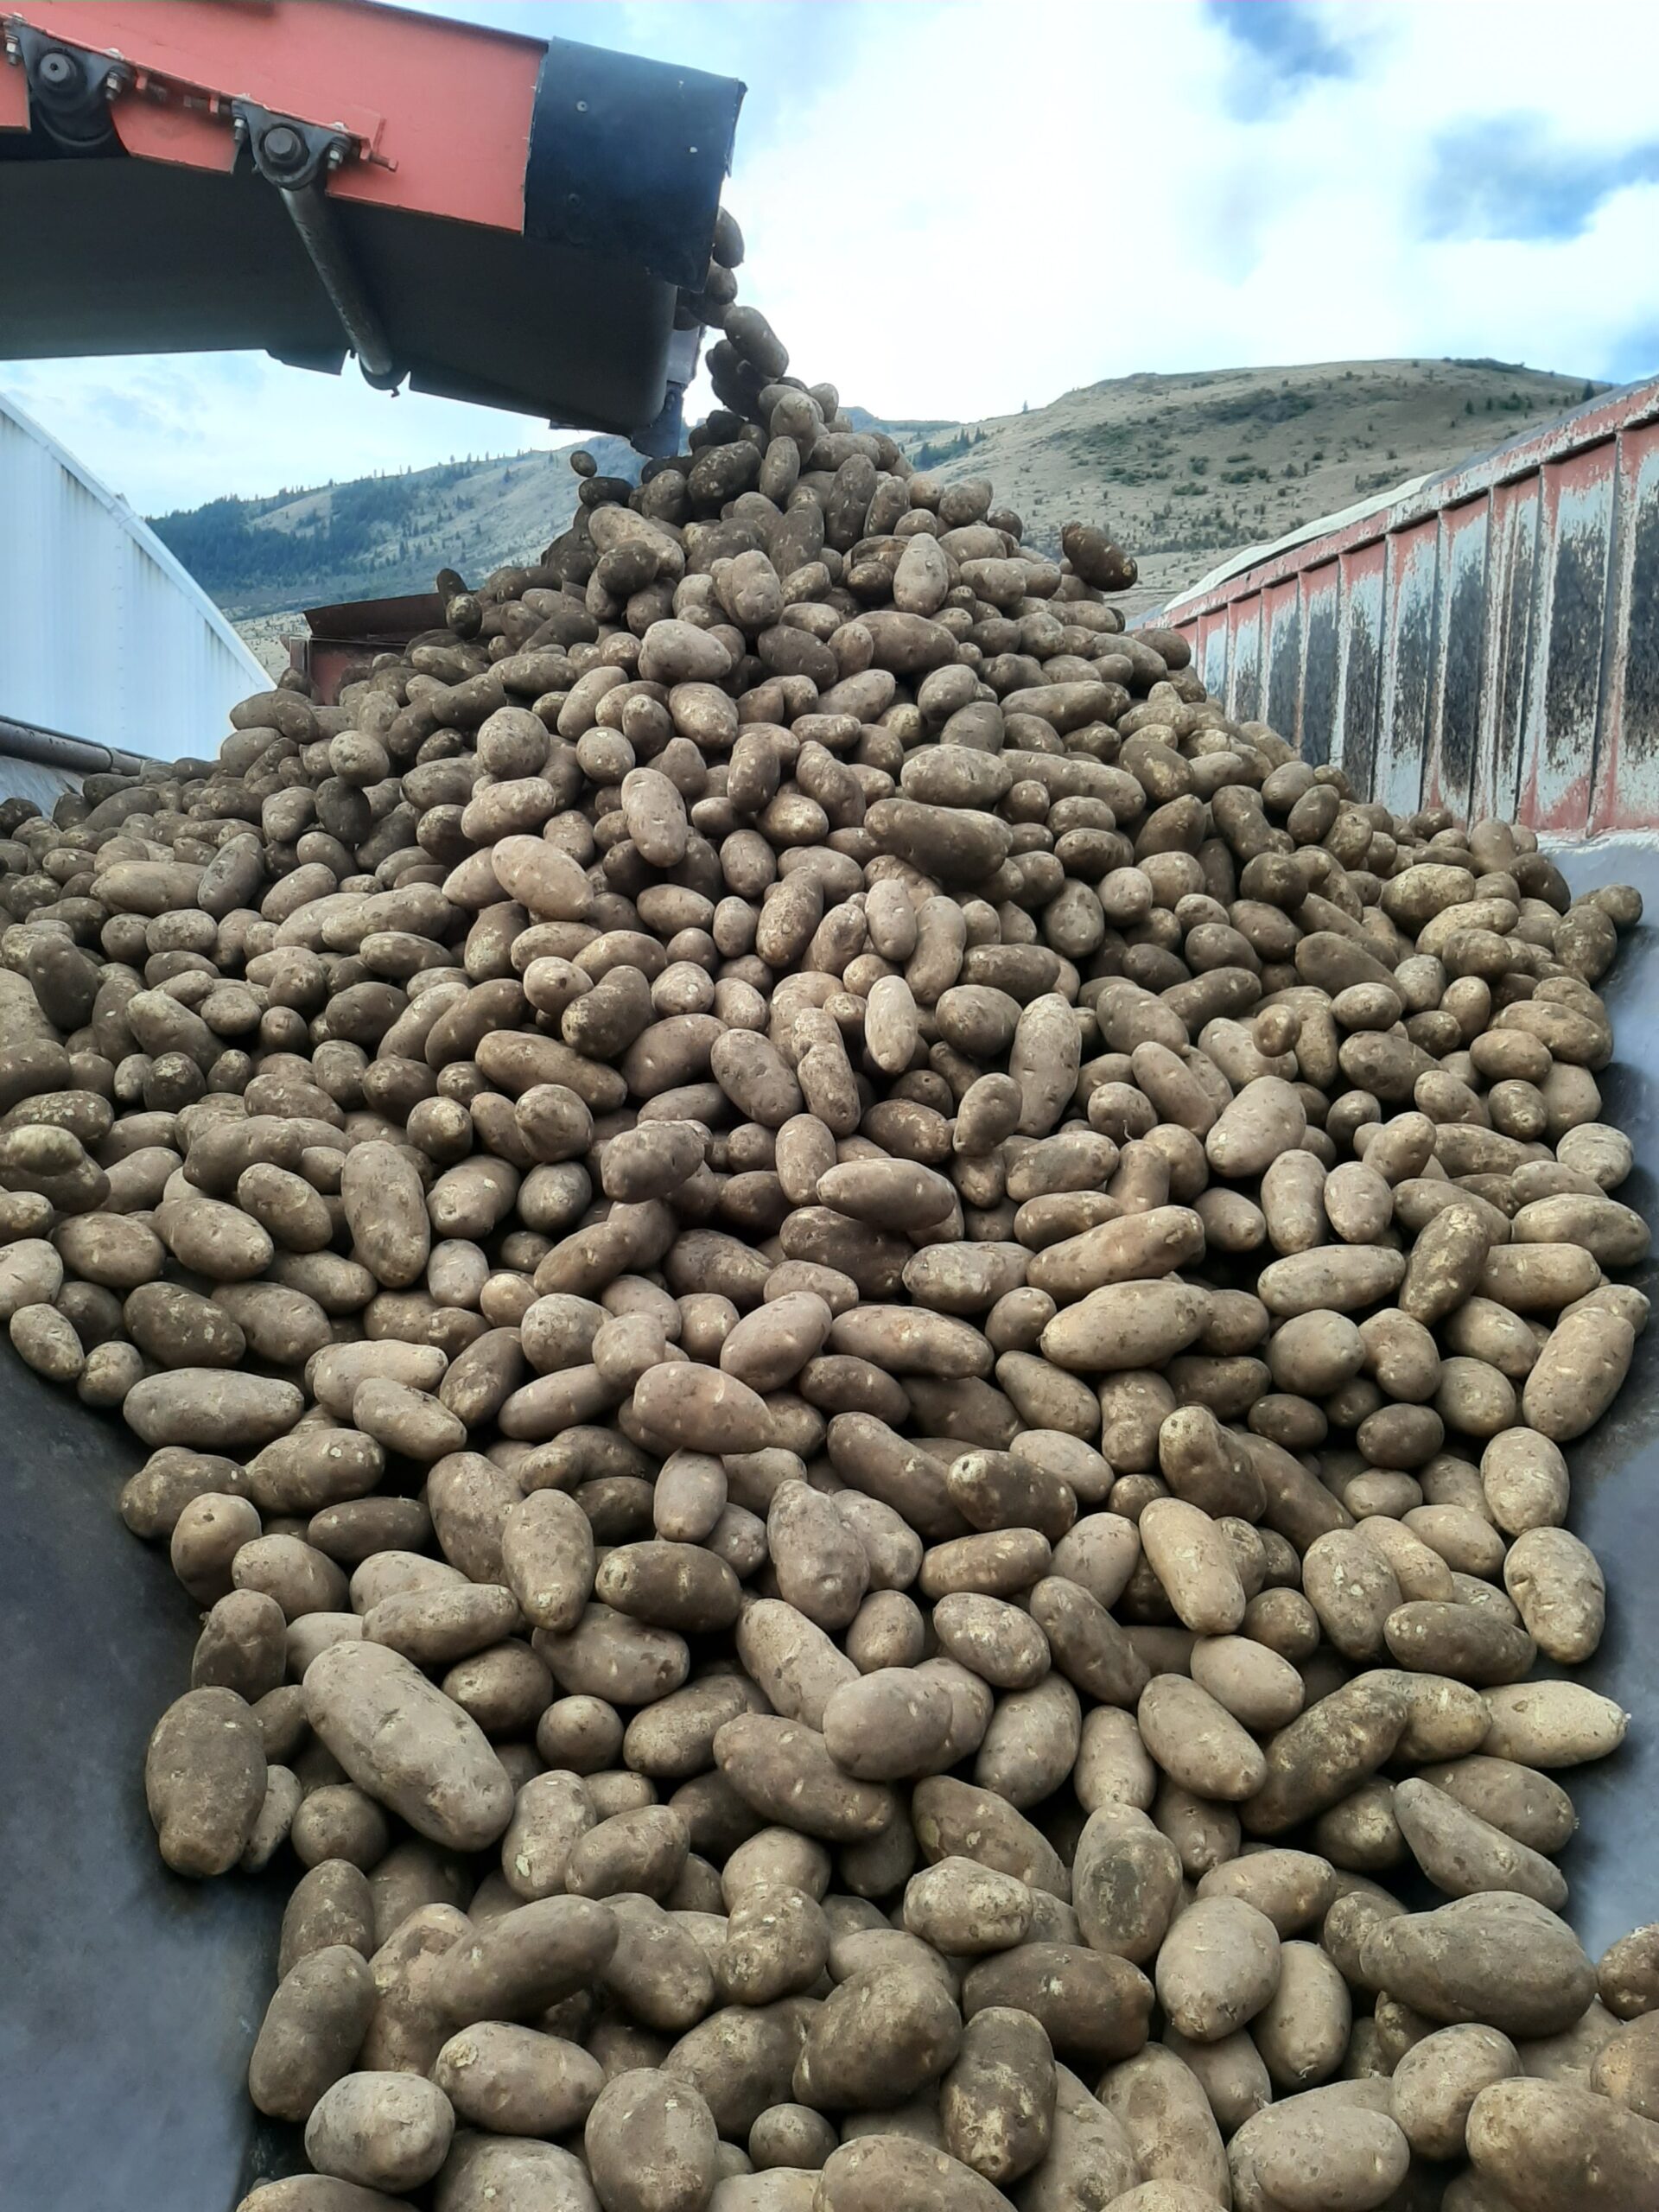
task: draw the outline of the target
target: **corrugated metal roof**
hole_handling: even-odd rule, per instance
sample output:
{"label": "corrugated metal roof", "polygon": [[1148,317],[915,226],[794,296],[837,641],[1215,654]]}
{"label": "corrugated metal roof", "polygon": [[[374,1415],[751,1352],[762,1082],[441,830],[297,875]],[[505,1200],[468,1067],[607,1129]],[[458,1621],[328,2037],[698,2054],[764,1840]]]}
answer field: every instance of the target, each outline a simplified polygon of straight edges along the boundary
{"label": "corrugated metal roof", "polygon": [[1409,498],[1433,480],[1423,474],[1300,525],[1274,540],[1252,544],[1228,556],[1221,563],[1156,609],[1135,618],[1133,626],[1166,621],[1175,611],[1231,579],[1304,543],[1381,512]]}
{"label": "corrugated metal roof", "polygon": [[270,680],[207,595],[144,523],[11,401],[0,393],[0,715],[155,759],[216,753],[232,705]]}

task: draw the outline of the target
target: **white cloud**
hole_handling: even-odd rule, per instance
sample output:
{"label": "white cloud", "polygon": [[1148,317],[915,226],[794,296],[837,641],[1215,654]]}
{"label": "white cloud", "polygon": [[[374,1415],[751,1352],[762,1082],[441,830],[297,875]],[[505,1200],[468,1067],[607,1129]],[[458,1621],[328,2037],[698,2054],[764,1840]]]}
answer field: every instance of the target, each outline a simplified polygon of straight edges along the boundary
{"label": "white cloud", "polygon": [[[1422,209],[1442,137],[1515,117],[1522,159],[1554,148],[1593,162],[1652,139],[1659,12],[1638,0],[1612,0],[1598,13],[1595,53],[1581,69],[1563,63],[1557,7],[1362,0],[1304,11],[1351,73],[1300,75],[1200,4],[1104,4],[1104,0],[872,0],[872,4],[547,6],[475,0],[464,12],[518,29],[611,42],[746,78],[750,86],[729,198],[750,242],[743,293],[770,315],[805,376],[832,378],[849,398],[894,415],[976,416],[1039,404],[1069,387],[1130,372],[1351,357],[1488,354],[1603,378],[1659,368],[1659,263],[1651,253],[1659,184],[1631,181],[1591,207],[1576,236],[1431,238]],[[338,381],[283,369],[254,356],[0,365],[0,384],[142,511],[563,440],[524,418],[366,390],[350,366]]]}

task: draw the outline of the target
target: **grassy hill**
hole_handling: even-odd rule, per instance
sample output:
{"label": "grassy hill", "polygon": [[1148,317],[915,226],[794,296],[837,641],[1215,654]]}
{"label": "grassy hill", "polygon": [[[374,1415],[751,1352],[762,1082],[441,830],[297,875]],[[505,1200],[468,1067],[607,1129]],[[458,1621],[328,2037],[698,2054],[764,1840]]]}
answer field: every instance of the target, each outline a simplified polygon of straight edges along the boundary
{"label": "grassy hill", "polygon": [[1043,408],[944,429],[929,425],[906,446],[917,461],[945,480],[984,474],[1024,519],[1028,541],[1051,550],[1071,516],[1100,517],[1139,563],[1140,583],[1118,602],[1129,613],[1158,603],[1239,550],[1274,537],[1412,478],[1438,472],[1560,415],[1598,389],[1581,378],[1492,362],[1418,359],[1134,376],[1072,391]]}
{"label": "grassy hill", "polygon": [[[454,564],[473,577],[541,547],[566,526],[575,509],[577,482],[564,448],[455,461],[429,468],[283,492],[257,499],[224,498],[196,509],[150,518],[151,526],[231,618],[239,623],[306,606],[429,589],[437,569]],[[597,435],[584,442],[605,473],[636,476],[641,461],[621,440]]]}
{"label": "grassy hill", "polygon": [[[855,419],[891,429],[917,465],[947,480],[985,474],[1023,518],[1033,544],[1054,549],[1061,524],[1074,514],[1102,519],[1140,561],[1141,584],[1122,602],[1129,612],[1156,603],[1230,555],[1414,476],[1438,471],[1560,414],[1596,389],[1581,379],[1497,362],[1421,359],[1343,363],[1121,378],[1068,392],[1049,404],[981,421],[891,421],[855,410]],[[451,461],[441,467],[211,505],[153,519],[155,528],[273,667],[283,662],[276,639],[298,628],[301,607],[424,589],[440,565],[453,564],[472,577],[537,550],[569,523],[577,486],[563,449]],[[620,440],[585,440],[606,473],[633,474],[639,461]]]}

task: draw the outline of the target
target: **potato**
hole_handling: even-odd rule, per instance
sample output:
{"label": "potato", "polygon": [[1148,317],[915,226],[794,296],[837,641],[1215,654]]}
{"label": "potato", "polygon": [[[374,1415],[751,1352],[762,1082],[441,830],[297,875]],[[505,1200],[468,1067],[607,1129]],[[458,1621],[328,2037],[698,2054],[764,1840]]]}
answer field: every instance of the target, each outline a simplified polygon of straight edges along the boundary
{"label": "potato", "polygon": [[982,1739],[973,1770],[976,1783],[1019,1808],[1035,1805],[1052,1796],[1074,1764],[1080,1739],[1081,1710],[1077,1694],[1063,1675],[1052,1672],[1031,1688],[1012,1692],[999,1700]]}
{"label": "potato", "polygon": [[355,1948],[337,1943],[307,1952],[283,1978],[268,2007],[249,2063],[249,2091],[258,2109],[274,2117],[302,2123],[325,2091],[353,2069],[375,2004],[375,1985],[366,1960]]}
{"label": "potato", "polygon": [[587,1605],[576,1626],[567,1633],[537,1629],[531,1642],[552,1670],[556,1681],[568,1692],[600,1697],[622,1706],[644,1705],[682,1685],[690,1669],[690,1654],[683,1638],[674,1631],[633,1620],[602,1604]]}
{"label": "potato", "polygon": [[944,2152],[900,2135],[876,2133],[843,2144],[825,2161],[812,2201],[815,2212],[879,2212],[897,2202],[916,2208],[916,2212],[992,2212],[1006,2200],[989,2181]]}
{"label": "potato", "polygon": [[123,1402],[123,1417],[143,1441],[152,1447],[170,1445],[226,1454],[253,1450],[292,1429],[304,1409],[304,1397],[293,1383],[220,1369],[181,1366],[163,1373],[147,1376],[134,1385]]}
{"label": "potato", "polygon": [[1396,1681],[1385,1673],[1372,1671],[1315,1702],[1270,1740],[1266,1748],[1266,1780],[1240,1809],[1247,1831],[1261,1837],[1279,1834],[1338,1801],[1388,1759],[1405,1726],[1408,1706]]}
{"label": "potato", "polygon": [[239,2202],[236,2212],[385,2212],[385,2204],[397,2202],[382,2193],[360,2188],[357,2184],[315,2175],[306,2175],[260,2185]]}
{"label": "potato", "polygon": [[[577,1837],[564,1864],[564,1885],[570,1895],[600,1898],[623,1891],[659,1897],[671,1890],[683,1866],[689,1847],[689,1832],[681,1816],[668,1807],[645,1803],[611,1813]],[[588,1794],[599,1811],[603,1802],[599,1794],[600,1777],[589,1777]]]}
{"label": "potato", "polygon": [[509,2135],[556,2137],[584,2120],[604,2083],[599,2063],[575,2044],[504,2022],[483,2022],[464,2031],[446,2042],[434,2063],[431,2078],[449,2098],[459,2120]]}
{"label": "potato", "polygon": [[1659,2172],[1659,2126],[1584,2089],[1563,2083],[1507,2080],[1482,2088],[1468,2116],[1466,2143],[1475,2171],[1499,2186],[1521,2212],[1545,2212],[1557,2205],[1634,2205],[1651,2198]]}
{"label": "potato", "polygon": [[1583,1434],[1605,1412],[1625,1377],[1634,1350],[1635,1337],[1627,1321],[1618,1316],[1581,1310],[1561,1319],[1548,1338],[1527,1378],[1520,1401],[1526,1422],[1557,1444]]}
{"label": "potato", "polygon": [[163,1860],[177,1873],[200,1877],[222,1873],[239,1860],[251,1837],[266,1794],[266,1762],[257,1726],[245,1700],[229,1688],[213,1686],[189,1690],[169,1707],[150,1736],[145,1759],[145,1795]]}
{"label": "potato", "polygon": [[366,1792],[392,1808],[423,1836],[454,1849],[477,1849],[496,1840],[507,1826],[512,1808],[512,1785],[480,1731],[402,1655],[378,1644],[340,1643],[321,1653],[306,1671],[306,1716],[321,1740]]}
{"label": "potato", "polygon": [[1078,1838],[1072,1869],[1072,1897],[1083,1937],[1095,1949],[1143,1964],[1154,1958],[1168,1929],[1181,1893],[1181,1864],[1176,1847],[1136,1809],[1105,1804],[1092,1811]]}
{"label": "potato", "polygon": [[990,2007],[976,2014],[964,2028],[958,2053],[941,2087],[941,2118],[945,2140],[953,2155],[999,2188],[1013,2183],[1040,2163],[1047,2151],[1052,2133],[1055,2077],[1052,2050],[1042,2025],[1027,2012]]}
{"label": "potato", "polygon": [[822,1972],[829,1954],[830,1929],[815,1900],[805,1891],[783,1885],[759,1884],[733,1900],[723,1941],[713,1963],[719,1990],[732,2001],[760,2006],[811,1986]]}
{"label": "potato", "polygon": [[1460,1804],[1534,1849],[1546,1853],[1559,1851],[1577,1827],[1577,1818],[1569,1796],[1545,1775],[1510,1760],[1484,1755],[1468,1756],[1424,1770],[1421,1778],[1450,1793]]}
{"label": "potato", "polygon": [[1344,1656],[1357,1662],[1376,1657],[1383,1647],[1386,1622],[1402,1604],[1400,1586],[1390,1564],[1360,1530],[1338,1529],[1319,1536],[1307,1549],[1302,1562],[1303,1586],[1329,1638]]}
{"label": "potato", "polygon": [[1320,2207],[1341,2208],[1341,2212],[1369,2212],[1382,2204],[1404,2179],[1409,2163],[1409,2145],[1390,2114],[1341,2101],[1311,2103],[1306,2095],[1289,2097],[1254,2116],[1234,2139],[1229,2152],[1237,2202],[1252,2185],[1265,2202],[1284,2205],[1288,2212],[1313,2212]]}
{"label": "potato", "polygon": [[1495,2029],[1472,2023],[1440,2029],[1420,2040],[1395,2065],[1392,2077],[1392,2114],[1418,2156],[1440,2159],[1454,2158],[1463,2152],[1469,2112],[1479,2092],[1496,2082],[1516,2078],[1522,2069],[1514,2045]]}
{"label": "potato", "polygon": [[1243,1635],[1200,1638],[1194,1645],[1191,1662],[1192,1680],[1246,1728],[1263,1733],[1289,1723],[1301,1709],[1304,1694],[1302,1681],[1287,1658],[1250,1635],[1250,1609],[1247,1605]]}
{"label": "potato", "polygon": [[1031,1927],[1035,1909],[1032,1893],[1024,1882],[964,1858],[947,1857],[912,1877],[904,1893],[905,1927],[944,1954],[974,1955],[1012,1948],[1021,1942]]}
{"label": "potato", "polygon": [[283,1913],[278,1967],[279,1977],[284,1980],[301,1959],[334,1945],[346,1945],[367,1959],[375,1948],[373,1902],[368,1879],[360,1870],[340,1860],[327,1861],[311,1869],[297,1882]]}
{"label": "potato", "polygon": [[317,2171],[364,2187],[404,2191],[429,2180],[442,2164],[454,2134],[454,2115],[448,2099],[435,2085],[412,2074],[367,2071],[345,2075],[323,2093],[312,2110],[305,2129],[305,2151]]}
{"label": "potato", "polygon": [[1544,1681],[1535,1683],[1501,1686],[1487,1694],[1491,1725],[1482,1748],[1486,1756],[1543,1768],[1567,1767],[1609,1755],[1624,1739],[1630,1718],[1612,1701],[1576,1682]]}
{"label": "potato", "polygon": [[1202,1634],[1227,1635],[1239,1628],[1247,1599],[1233,1560],[1207,1514],[1178,1498],[1153,1499],[1140,1516],[1141,1540],[1147,1561],[1184,1624]]}
{"label": "potato", "polygon": [[1317,1943],[1287,1942],[1281,1948],[1281,1973],[1278,1990],[1251,2024],[1251,2032],[1276,2088],[1287,2091],[1303,2090],[1332,2076],[1340,2066],[1350,2040],[1351,2010],[1347,1987],[1336,1967]]}
{"label": "potato", "polygon": [[1600,1568],[1588,1548],[1562,1528],[1538,1527],[1522,1531],[1511,1546],[1503,1561],[1503,1583],[1535,1642],[1548,1658],[1563,1664],[1579,1665],[1592,1656],[1599,1643],[1605,1622],[1605,1589]]}
{"label": "potato", "polygon": [[1601,2047],[1590,2069],[1589,2086],[1620,2106],[1651,2121],[1659,2114],[1659,2042],[1651,2017],[1642,2017],[1630,2022]]}
{"label": "potato", "polygon": [[1230,2136],[1254,2113],[1272,2101],[1272,2086],[1265,2067],[1248,2031],[1243,2029],[1209,2043],[1189,2041],[1173,2027],[1166,2026],[1164,2041],[1198,2080],[1224,2136]]}
{"label": "potato", "polygon": [[1630,2020],[1659,2007],[1659,1929],[1650,1923],[1610,1944],[1598,1965],[1598,1982],[1601,2003],[1618,2018]]}
{"label": "potato", "polygon": [[1265,1759],[1251,1737],[1214,1698],[1193,1681],[1177,1675],[1157,1675],[1149,1681],[1135,1710],[1143,1742],[1164,1772],[1183,1787],[1203,1797],[1236,1802],[1251,1796],[1265,1780]]}
{"label": "potato", "polygon": [[823,1736],[828,1752],[844,1772],[861,1779],[879,1782],[908,1777],[927,1771],[946,1743],[953,1720],[950,1701],[943,1686],[907,1669],[881,1669],[833,1691],[824,1707]]}
{"label": "potato", "polygon": [[934,1629],[943,1649],[950,1656],[996,1688],[1014,1691],[1031,1688],[1048,1672],[1051,1651],[1041,1628],[1014,1605],[979,1592],[947,1591],[935,1599]]}
{"label": "potato", "polygon": [[1225,2151],[1206,2098],[1197,2078],[1173,2052],[1162,2044],[1149,2044],[1141,2053],[1109,2069],[1100,2083],[1101,2102],[1120,2122],[1131,2139],[1139,2169],[1147,2180],[1191,2190],[1201,2202],[1225,2202],[1229,2186]]}
{"label": "potato", "polygon": [[695,2212],[706,2202],[715,2180],[715,2121],[699,2094],[658,2070],[643,2066],[606,2081],[582,2132],[582,2145],[601,2202],[611,2212]]}
{"label": "potato", "polygon": [[1007,2005],[1033,2012],[1044,2024],[1055,2048],[1103,2060],[1126,2056],[1145,2043],[1151,1985],[1128,1961],[1069,1943],[1038,1941],[982,1959],[963,1979],[963,2013],[969,2018],[988,2005]]}
{"label": "potato", "polygon": [[726,1723],[715,1737],[714,1750],[717,1765],[741,1797],[762,1818],[787,1819],[807,1833],[846,1844],[875,1838],[887,1827],[895,1815],[896,1803],[887,1784],[849,1777],[836,1766],[822,1734],[799,1722],[746,1713]]}
{"label": "potato", "polygon": [[1265,1915],[1237,1897],[1213,1897],[1194,1904],[1180,1915],[1159,1953],[1156,1973],[1158,1998],[1173,2027],[1192,2042],[1211,2043],[1230,2034],[1262,2012],[1278,1986],[1281,1967],[1281,1945],[1276,1930]]}
{"label": "potato", "polygon": [[1360,1956],[1364,1974],[1432,2020],[1450,2023],[1475,2018],[1516,2039],[1558,2033],[1580,2018],[1594,1993],[1594,1974],[1569,1929],[1549,1910],[1529,1897],[1483,1891],[1433,1910],[1375,1923],[1363,1940]]}
{"label": "potato", "polygon": [[1328,1862],[1313,1854],[1281,1847],[1263,1847],[1215,1866],[1203,1875],[1197,1886],[1198,1897],[1237,1897],[1268,1916],[1282,1938],[1294,1935],[1325,1914],[1337,1894],[1336,1877]]}
{"label": "potato", "polygon": [[817,2109],[861,2108],[898,2103],[941,2075],[954,2058],[962,2036],[962,2018],[941,1977],[902,1963],[874,1966],[843,1980],[816,2013],[793,2075],[797,2098]]}

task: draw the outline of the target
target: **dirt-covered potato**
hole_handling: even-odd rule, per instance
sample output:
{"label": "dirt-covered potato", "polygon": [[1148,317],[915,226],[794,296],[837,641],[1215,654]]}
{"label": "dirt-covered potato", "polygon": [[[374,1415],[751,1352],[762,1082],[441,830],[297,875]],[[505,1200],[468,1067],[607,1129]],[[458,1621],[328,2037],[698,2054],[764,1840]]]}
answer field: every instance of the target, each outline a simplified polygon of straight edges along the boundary
{"label": "dirt-covered potato", "polygon": [[1189,2191],[1201,2202],[1225,2202],[1229,2187],[1225,2148],[1204,2088],[1192,2069],[1167,2045],[1150,2042],[1141,2052],[1110,2069],[1099,2083],[1100,2101],[1119,2122],[1132,2142],[1137,2164],[1148,2186]]}
{"label": "dirt-covered potato", "polygon": [[493,1841],[506,1827],[512,1809],[512,1786],[485,1737],[467,1715],[400,1654],[379,1644],[345,1643],[321,1652],[307,1670],[304,1687],[307,1719],[321,1740],[361,1788],[399,1814],[419,1833],[449,1848],[475,1849]]}
{"label": "dirt-covered potato", "polygon": [[1000,2188],[1016,2181],[1042,2161],[1052,2139],[1055,2082],[1052,2049],[1041,2024],[1026,2012],[989,2008],[976,2013],[964,2026],[958,2054],[941,2085],[940,2115],[945,2142],[953,2155]]}
{"label": "dirt-covered potato", "polygon": [[1594,1972],[1567,1924],[1534,1898],[1491,1891],[1466,1897],[1432,1911],[1376,1922],[1363,1939],[1360,1959],[1367,1977],[1435,2022],[1479,2020],[1517,2040],[1559,2033],[1582,2016],[1595,1992]]}
{"label": "dirt-covered potato", "polygon": [[1478,2094],[1495,2082],[1516,2078],[1523,2069],[1513,2043],[1496,2030],[1474,2022],[1440,2029],[1418,2041],[1395,2064],[1392,2076],[1392,2113],[1415,2152],[1427,2158],[1451,2159],[1463,2153],[1469,2112]]}
{"label": "dirt-covered potato", "polygon": [[1410,2162],[1410,2145],[1389,2111],[1372,2109],[1348,2097],[1307,2092],[1281,2101],[1251,2117],[1228,2146],[1236,2202],[1284,2205],[1288,2212],[1313,2212],[1321,2206],[1352,2207],[1352,2212],[1375,2212],[1403,2182]]}
{"label": "dirt-covered potato", "polygon": [[317,2172],[365,2188],[404,2192],[430,2179],[443,2164],[454,2132],[454,2114],[448,2099],[435,2084],[410,2073],[365,2071],[346,2074],[322,2094],[312,2109],[305,2131],[305,2150]]}
{"label": "dirt-covered potato", "polygon": [[1475,2172],[1497,2187],[1521,2212],[1551,2212],[1557,2205],[1634,2206],[1651,2200],[1659,2182],[1659,2126],[1574,2083],[1503,2080],[1482,2089],[1469,2111],[1466,2145]]}
{"label": "dirt-covered potato", "polygon": [[175,1701],[159,1722],[146,1749],[144,1792],[163,1859],[177,1873],[200,1877],[221,1874],[238,1863],[250,1842],[264,1799],[268,1768],[261,1734],[251,1705],[232,1688],[212,1686],[194,1688]]}
{"label": "dirt-covered potato", "polygon": [[1191,1905],[1175,1922],[1158,1954],[1156,1977],[1159,2000],[1173,2027],[1192,2042],[1211,2043],[1232,2033],[1263,2010],[1279,1985],[1282,1954],[1277,1930],[1266,1916],[1238,1897],[1214,1897]]}
{"label": "dirt-covered potato", "polygon": [[844,2143],[827,2158],[817,2180],[812,2202],[813,2212],[881,2212],[897,2202],[917,2208],[917,2212],[994,2212],[1007,2202],[1000,2190],[972,2168],[930,2145],[903,2134],[875,2133]]}

